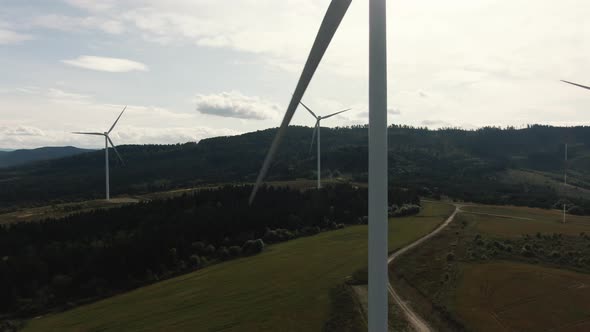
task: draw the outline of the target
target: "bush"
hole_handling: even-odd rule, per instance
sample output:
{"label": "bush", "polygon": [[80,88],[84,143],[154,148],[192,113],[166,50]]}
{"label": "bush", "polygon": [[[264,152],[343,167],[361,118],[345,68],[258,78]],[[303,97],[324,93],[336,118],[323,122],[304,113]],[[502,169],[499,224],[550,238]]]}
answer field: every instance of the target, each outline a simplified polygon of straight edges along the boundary
{"label": "bush", "polygon": [[411,204],[405,204],[400,207],[395,206],[397,205],[392,205],[389,209],[388,213],[389,217],[396,217],[413,215],[419,213],[421,208],[419,205]]}
{"label": "bush", "polygon": [[192,267],[198,268],[202,266],[201,258],[197,255],[191,255],[189,258],[189,262]]}
{"label": "bush", "polygon": [[583,215],[585,214],[585,210],[581,207],[576,205],[573,205],[567,209],[567,213],[569,214],[576,215]]}
{"label": "bush", "polygon": [[191,243],[191,247],[195,253],[199,254],[203,254],[205,250],[206,246],[203,242],[199,241]]}
{"label": "bush", "polygon": [[450,262],[454,261],[455,257],[454,253],[450,252],[452,253],[448,253],[446,257],[447,261]]}
{"label": "bush", "polygon": [[224,260],[228,259],[230,256],[228,249],[224,246],[217,248],[216,256],[221,259]]}
{"label": "bush", "polygon": [[242,254],[242,250],[241,247],[237,246],[231,246],[229,249],[229,255],[233,257],[236,257],[241,255]]}
{"label": "bush", "polygon": [[242,252],[247,255],[251,255],[256,254],[262,252],[265,246],[265,245],[262,239],[259,239],[255,240],[250,240],[246,241],[242,247]]}
{"label": "bush", "polygon": [[208,256],[212,256],[216,251],[216,249],[213,245],[209,244],[204,250],[204,254]]}
{"label": "bush", "polygon": [[368,283],[368,268],[364,267],[353,272],[351,284],[355,284],[359,285]]}
{"label": "bush", "polygon": [[309,226],[308,227],[304,227],[301,231],[304,235],[308,236],[313,235],[320,233],[320,228],[316,226],[317,227],[313,227]]}

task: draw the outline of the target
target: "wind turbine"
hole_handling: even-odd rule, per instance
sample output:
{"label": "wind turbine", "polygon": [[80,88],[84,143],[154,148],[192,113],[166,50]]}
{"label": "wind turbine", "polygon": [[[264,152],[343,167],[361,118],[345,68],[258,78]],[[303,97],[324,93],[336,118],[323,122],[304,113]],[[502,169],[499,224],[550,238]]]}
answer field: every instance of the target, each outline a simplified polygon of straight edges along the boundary
{"label": "wind turbine", "polygon": [[106,180],[106,201],[110,200],[109,175],[109,152],[108,154],[109,147],[109,143],[114,150],[116,154],[120,161],[124,164],[124,162],[117,150],[109,135],[112,131],[123,114],[127,107],[126,105],[113,124],[108,131],[103,133],[95,132],[73,132],[73,134],[104,136],[105,138],[105,158]]}
{"label": "wind turbine", "polygon": [[[567,170],[568,150],[568,145],[569,144],[565,143],[565,150],[564,169],[564,189],[567,193]],[[563,208],[563,223],[567,222],[566,221],[566,204],[564,199]]]}
{"label": "wind turbine", "polygon": [[[387,290],[388,282],[387,243],[388,237],[387,203],[388,199],[387,194],[388,179],[387,174],[387,75],[386,0],[369,0],[369,199],[368,274],[368,331],[373,332],[388,331],[388,295]],[[284,117],[265,159],[249,200],[251,205],[269,168],[276,151],[286,132],[288,126],[327,48],[352,0],[332,0],[325,15]]]}
{"label": "wind turbine", "polygon": [[321,148],[320,140],[321,138],[320,132],[321,128],[321,120],[329,118],[336,115],[351,110],[347,109],[325,116],[317,115],[302,102],[299,103],[316,119],[315,127],[312,135],[312,139],[310,147],[310,152],[313,145],[315,137],[317,131],[317,189],[321,189],[321,160],[320,156]]}
{"label": "wind turbine", "polygon": [[582,88],[590,90],[590,87],[568,81],[564,80],[561,80],[562,82],[577,86]]}
{"label": "wind turbine", "polygon": [[[567,142],[565,145],[565,157],[564,176],[564,186],[567,186]],[[590,87],[588,86],[583,85],[564,80],[560,80],[563,82],[586,89],[590,90]],[[563,208],[563,223],[565,223],[566,217],[566,205],[564,201]]]}

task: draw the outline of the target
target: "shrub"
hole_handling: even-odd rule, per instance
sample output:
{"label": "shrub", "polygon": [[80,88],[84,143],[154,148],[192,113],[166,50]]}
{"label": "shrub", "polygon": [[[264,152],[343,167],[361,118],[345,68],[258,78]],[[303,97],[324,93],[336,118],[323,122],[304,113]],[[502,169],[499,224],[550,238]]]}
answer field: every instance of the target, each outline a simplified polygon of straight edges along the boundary
{"label": "shrub", "polygon": [[259,253],[263,251],[265,245],[262,239],[258,239],[256,240],[250,240],[246,241],[242,247],[242,252],[245,254],[250,255]]}
{"label": "shrub", "polygon": [[216,256],[221,259],[224,260],[228,259],[230,256],[229,252],[227,248],[228,247],[222,246],[217,249]]}
{"label": "shrub", "polygon": [[206,247],[206,246],[203,242],[199,241],[191,243],[191,246],[195,253],[199,254],[203,254]]}
{"label": "shrub", "polygon": [[197,268],[201,267],[202,264],[201,259],[198,255],[191,255],[189,258],[189,264],[193,267]]}
{"label": "shrub", "polygon": [[204,254],[208,256],[212,256],[215,253],[216,249],[213,245],[209,244],[209,246],[208,244],[204,250]]}
{"label": "shrub", "polygon": [[242,248],[238,246],[231,246],[229,249],[229,255],[233,257],[236,257],[241,255],[242,253]]}
{"label": "shrub", "polygon": [[454,253],[451,252],[447,254],[446,258],[448,262],[450,262],[454,261],[455,257]]}

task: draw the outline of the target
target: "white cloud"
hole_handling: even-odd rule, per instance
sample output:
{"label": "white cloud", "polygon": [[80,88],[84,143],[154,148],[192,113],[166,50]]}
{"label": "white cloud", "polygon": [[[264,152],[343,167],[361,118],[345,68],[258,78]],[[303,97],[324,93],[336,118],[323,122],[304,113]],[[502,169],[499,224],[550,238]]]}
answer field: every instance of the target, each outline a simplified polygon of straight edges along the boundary
{"label": "white cloud", "polygon": [[62,15],[50,14],[35,17],[28,22],[28,26],[38,28],[52,29],[72,32],[76,32],[82,29],[90,30],[93,29],[97,29],[110,34],[121,34],[124,30],[124,26],[120,21],[108,18],[109,17],[96,17],[92,16],[86,17],[77,17]]}
{"label": "white cloud", "polygon": [[90,102],[90,96],[86,95],[69,92],[64,91],[59,89],[51,88],[47,90],[46,95],[48,99],[54,102],[76,103],[85,104]]}
{"label": "white cloud", "polygon": [[[75,91],[52,88],[33,87],[16,88],[6,92],[0,100],[0,107],[6,110],[0,122],[0,142],[4,148],[30,148],[42,146],[60,146],[69,145],[100,148],[104,142],[91,136],[72,135],[72,131],[83,131],[102,132],[108,129],[125,105],[98,103],[93,96]],[[169,144],[200,140],[209,137],[241,134],[241,131],[222,127],[203,125],[198,114],[176,112],[167,108],[155,106],[135,105],[131,104],[111,134],[115,144]],[[29,120],[19,121],[18,115]],[[43,112],[37,111],[43,108]]]}
{"label": "white cloud", "polygon": [[114,1],[110,0],[98,0],[100,1],[94,0],[65,0],[63,1],[72,6],[90,11],[104,11],[110,9],[114,7]]}
{"label": "white cloud", "polygon": [[216,136],[227,136],[239,134],[239,132],[228,129],[216,129],[202,126],[188,127],[156,128],[151,128],[127,126],[121,126],[113,136],[116,141],[129,142],[149,142],[159,144],[169,144],[189,142],[197,142],[205,138]]}
{"label": "white cloud", "polygon": [[10,30],[2,29],[0,27],[0,45],[15,44],[25,41],[33,39],[32,35],[15,32]]}
{"label": "white cloud", "polygon": [[278,114],[279,108],[277,104],[271,102],[255,96],[246,96],[237,91],[231,91],[206,95],[198,94],[193,101],[196,103],[196,110],[203,114],[213,115],[221,117],[261,120],[275,118]]}
{"label": "white cloud", "polygon": [[[240,134],[237,131],[225,129],[217,129],[201,126],[187,127],[154,128],[146,127],[122,126],[111,134],[112,139],[116,145],[133,144],[171,144],[189,142],[197,142],[205,138],[216,136],[226,136]],[[33,148],[43,146],[72,146],[98,148],[103,146],[103,140],[96,137],[80,135],[74,135],[66,131],[51,129],[43,129],[32,126],[18,126],[13,128],[6,126],[0,126],[0,141],[4,147],[8,147],[12,149],[27,148]]]}
{"label": "white cloud", "polygon": [[18,125],[20,126],[12,127],[4,126],[0,126],[0,137],[5,136],[45,136],[45,133],[41,129],[34,127],[30,126]]}
{"label": "white cloud", "polygon": [[452,124],[442,120],[423,120],[421,123],[421,125],[431,128],[444,128],[453,127],[453,125]]}
{"label": "white cloud", "polygon": [[63,63],[73,66],[97,71],[116,72],[145,71],[148,71],[148,67],[142,63],[126,59],[94,56],[81,56],[75,59],[62,60]]}

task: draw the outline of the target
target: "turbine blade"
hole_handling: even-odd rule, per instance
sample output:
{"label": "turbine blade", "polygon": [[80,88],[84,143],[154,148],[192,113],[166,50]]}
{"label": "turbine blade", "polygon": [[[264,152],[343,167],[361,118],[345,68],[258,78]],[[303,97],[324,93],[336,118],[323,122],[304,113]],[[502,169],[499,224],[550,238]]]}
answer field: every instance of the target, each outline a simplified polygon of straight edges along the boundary
{"label": "turbine blade", "polygon": [[318,118],[317,115],[302,102],[300,100],[300,103],[313,117],[317,119]]}
{"label": "turbine blade", "polygon": [[104,133],[90,132],[71,132],[74,134],[91,135],[105,136],[104,135]]}
{"label": "turbine blade", "polygon": [[318,129],[319,124],[319,120],[317,120],[313,131],[312,138],[310,146],[309,154],[310,152],[310,155],[313,147],[313,144],[315,139],[316,133]]}
{"label": "turbine blade", "polygon": [[106,135],[106,137],[110,144],[113,149],[118,157],[122,164],[125,165],[125,163],[117,150],[114,144],[108,135]]}
{"label": "turbine blade", "polygon": [[280,127],[273,141],[265,159],[255,185],[249,199],[249,204],[253,203],[256,193],[266,174],[278,147],[284,135],[297,107],[301,100],[320,62],[344,16],[352,0],[332,0],[325,15],[307,60]]}
{"label": "turbine blade", "polygon": [[590,90],[590,87],[589,86],[585,86],[580,84],[575,83],[563,80],[560,81],[573,85],[583,88],[588,89]]}
{"label": "turbine blade", "polygon": [[127,106],[126,105],[116,120],[111,127],[107,133],[110,134],[111,132],[114,128],[119,120],[126,109]]}
{"label": "turbine blade", "polygon": [[325,119],[336,115],[342,113],[346,112],[352,109],[347,109],[340,111],[323,117],[321,118],[324,119]]}

